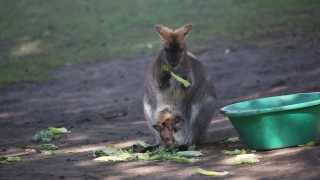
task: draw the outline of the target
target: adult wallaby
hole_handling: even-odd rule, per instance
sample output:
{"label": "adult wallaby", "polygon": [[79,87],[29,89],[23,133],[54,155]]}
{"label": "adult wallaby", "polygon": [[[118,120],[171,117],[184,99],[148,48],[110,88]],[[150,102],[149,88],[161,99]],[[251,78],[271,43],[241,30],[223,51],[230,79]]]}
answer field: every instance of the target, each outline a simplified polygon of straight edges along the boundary
{"label": "adult wallaby", "polygon": [[188,24],[174,30],[162,25],[156,25],[155,30],[159,33],[162,44],[162,48],[157,58],[147,69],[145,77],[145,85],[143,101],[144,109],[144,114],[150,128],[154,133],[156,141],[156,145],[172,145],[174,146],[198,144],[203,137],[215,111],[215,93],[213,84],[210,81],[203,66],[194,55],[187,51],[186,42],[186,36],[192,30],[192,25]]}

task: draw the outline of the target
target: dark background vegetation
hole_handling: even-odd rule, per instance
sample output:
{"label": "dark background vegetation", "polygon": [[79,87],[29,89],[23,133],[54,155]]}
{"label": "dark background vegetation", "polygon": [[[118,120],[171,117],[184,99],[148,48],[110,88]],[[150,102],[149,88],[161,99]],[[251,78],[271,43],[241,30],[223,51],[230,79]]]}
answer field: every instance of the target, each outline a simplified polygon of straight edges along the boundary
{"label": "dark background vegetation", "polygon": [[281,32],[285,33],[293,32],[301,36],[319,36],[320,19],[313,17],[319,12],[320,4],[318,0],[265,0],[261,1],[249,0],[219,0],[205,1],[187,0],[183,1],[173,0],[138,0],[134,1],[126,0],[119,1],[83,0],[57,0],[53,1],[31,0],[14,0],[6,1],[2,0],[0,8],[0,84],[21,81],[36,81],[48,79],[48,72],[53,69],[65,65],[91,61],[109,61],[114,58],[125,58],[149,55],[157,50],[159,46],[158,38],[153,31],[154,24],[161,23],[173,27],[177,27],[187,23],[193,23],[195,28],[190,39],[194,48],[200,49],[199,45],[203,45],[218,38],[233,40],[255,39],[267,36],[273,32]]}

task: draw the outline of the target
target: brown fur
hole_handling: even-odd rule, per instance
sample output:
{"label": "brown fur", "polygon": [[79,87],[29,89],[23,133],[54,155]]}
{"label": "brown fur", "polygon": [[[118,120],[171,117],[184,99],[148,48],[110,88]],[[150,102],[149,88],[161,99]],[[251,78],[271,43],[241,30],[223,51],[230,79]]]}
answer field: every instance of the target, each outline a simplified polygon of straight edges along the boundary
{"label": "brown fur", "polygon": [[180,47],[178,48],[185,48],[186,45],[185,40],[186,35],[191,31],[192,27],[191,23],[187,25],[183,26],[175,30],[173,30],[169,28],[162,25],[156,25],[155,28],[157,32],[158,32],[165,48],[170,48],[170,44],[176,44]]}
{"label": "brown fur", "polygon": [[160,113],[159,121],[160,135],[166,145],[172,144],[174,142],[173,133],[173,127],[175,123],[175,118],[173,114],[165,111],[165,112]]}
{"label": "brown fur", "polygon": [[[155,28],[159,35],[163,44],[163,47],[155,61],[149,66],[146,73],[144,97],[143,100],[145,117],[148,122],[150,128],[155,136],[156,144],[175,145],[186,145],[197,144],[202,140],[215,109],[215,94],[213,85],[208,77],[202,63],[187,51],[186,40],[186,36],[192,30],[192,25],[186,25],[174,30],[158,24]],[[174,79],[168,71],[163,68],[165,66],[170,66],[171,71],[191,83],[189,87],[184,87],[181,83]]]}

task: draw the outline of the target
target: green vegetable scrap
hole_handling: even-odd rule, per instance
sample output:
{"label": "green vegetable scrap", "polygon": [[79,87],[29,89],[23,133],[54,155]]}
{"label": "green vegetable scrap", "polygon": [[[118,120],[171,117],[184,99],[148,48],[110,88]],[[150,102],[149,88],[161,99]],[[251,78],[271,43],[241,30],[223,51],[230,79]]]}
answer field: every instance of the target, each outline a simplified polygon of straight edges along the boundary
{"label": "green vegetable scrap", "polygon": [[94,159],[95,161],[106,162],[111,161],[115,162],[126,161],[130,160],[126,157],[118,156],[102,156]]}
{"label": "green vegetable scrap", "polygon": [[135,158],[132,155],[132,154],[125,152],[120,152],[122,153],[118,153],[113,155],[103,156],[95,158],[95,161],[106,161],[104,162],[111,161],[127,161],[132,160]]}
{"label": "green vegetable scrap", "polygon": [[226,139],[225,142],[229,143],[233,143],[238,142],[240,141],[239,137],[230,137]]}
{"label": "green vegetable scrap", "polygon": [[201,174],[201,175],[210,176],[224,176],[229,174],[229,172],[225,171],[220,172],[218,171],[211,171],[205,170],[201,168],[197,168],[196,167],[195,172]]}
{"label": "green vegetable scrap", "polygon": [[162,66],[162,70],[165,71],[171,71],[172,67],[168,64],[163,64]]}
{"label": "green vegetable scrap", "polygon": [[70,133],[70,131],[69,131],[64,127],[59,128],[53,127],[49,127],[48,130],[54,134],[58,135],[66,133]]}
{"label": "green vegetable scrap", "polygon": [[[200,156],[203,154],[199,151],[177,151],[170,149],[159,148],[152,151],[148,151],[144,153],[136,153],[134,152],[130,149],[125,149],[109,147],[100,150],[98,150],[94,152],[94,156],[96,161],[102,161],[106,162],[113,161],[125,161],[136,160],[157,161],[171,161],[181,163],[191,163],[197,161],[198,159],[194,158]],[[149,145],[139,142],[138,141],[139,145],[145,144],[143,145],[148,145],[145,147],[149,147]]]}
{"label": "green vegetable scrap", "polygon": [[302,145],[297,145],[300,147],[312,147],[316,145],[316,142],[312,141],[311,141],[307,143]]}
{"label": "green vegetable scrap", "polygon": [[50,156],[55,155],[55,151],[51,150],[47,150],[49,151],[41,151],[41,154],[48,156]]}
{"label": "green vegetable scrap", "polygon": [[59,149],[58,148],[56,145],[52,144],[42,144],[39,146],[39,150],[44,151],[51,151]]}
{"label": "green vegetable scrap", "polygon": [[15,156],[7,156],[9,157],[5,156],[0,156],[0,164],[9,164],[14,163],[20,161],[21,161],[21,157]]}
{"label": "green vegetable scrap", "polygon": [[184,84],[182,85],[186,88],[190,86],[192,84],[190,82],[184,79],[173,72],[170,72],[171,76],[176,79],[176,80],[182,84]]}
{"label": "green vegetable scrap", "polygon": [[181,151],[177,152],[177,155],[187,157],[199,157],[203,155],[203,153],[199,151]]}
{"label": "green vegetable scrap", "polygon": [[141,140],[139,140],[138,139],[137,144],[145,148],[152,146],[151,145]]}
{"label": "green vegetable scrap", "polygon": [[32,140],[38,142],[42,142],[46,143],[50,142],[55,138],[56,138],[54,134],[51,132],[47,130],[42,130],[38,132],[32,137]]}
{"label": "green vegetable scrap", "polygon": [[104,162],[113,161],[126,161],[138,159],[139,157],[143,158],[137,154],[139,153],[134,153],[129,150],[120,149],[111,147],[106,147],[106,148],[98,150],[94,152],[94,157],[97,157],[93,160],[98,161],[106,161]]}
{"label": "green vegetable scrap", "polygon": [[161,149],[156,150],[153,152],[151,152],[149,160],[164,161],[171,161],[181,163],[192,163],[197,161],[199,159],[187,157],[182,155],[180,155],[176,152],[165,149],[159,148]]}
{"label": "green vegetable scrap", "polygon": [[260,162],[260,161],[257,155],[253,154],[239,154],[241,155],[237,155],[229,161],[233,165],[248,164],[255,164],[259,162]]}
{"label": "green vegetable scrap", "polygon": [[239,150],[241,149],[236,149],[234,150],[223,150],[222,152],[226,155],[234,155],[247,154],[247,151],[244,149]]}
{"label": "green vegetable scrap", "polygon": [[66,128],[62,127],[60,128],[50,127],[46,129],[38,131],[32,138],[32,140],[37,142],[48,143],[54,140],[55,139],[59,138],[61,134],[70,133]]}
{"label": "green vegetable scrap", "polygon": [[41,144],[39,147],[40,152],[45,155],[53,155],[55,154],[55,150],[59,149],[58,148],[56,145],[48,143],[49,144]]}
{"label": "green vegetable scrap", "polygon": [[109,156],[117,154],[121,151],[120,150],[116,148],[110,147],[106,147],[106,148],[98,150],[94,152],[94,157]]}

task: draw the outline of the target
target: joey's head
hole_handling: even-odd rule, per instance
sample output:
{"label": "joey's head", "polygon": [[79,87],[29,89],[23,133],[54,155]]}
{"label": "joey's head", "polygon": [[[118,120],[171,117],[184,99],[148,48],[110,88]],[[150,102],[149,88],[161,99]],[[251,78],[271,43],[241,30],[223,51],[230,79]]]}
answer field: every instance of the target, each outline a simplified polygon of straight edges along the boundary
{"label": "joey's head", "polygon": [[164,50],[165,56],[167,63],[174,67],[175,66],[176,66],[182,61],[184,56],[186,52],[186,38],[188,34],[191,30],[192,28],[192,24],[188,24],[174,30],[162,25],[157,25],[156,24],[155,29],[158,33],[162,42],[162,45]]}
{"label": "joey's head", "polygon": [[180,116],[172,114],[172,113],[165,110],[161,112],[158,123],[155,125],[154,126],[154,127],[158,132],[160,135],[162,142],[167,146],[174,146],[182,144],[180,143],[181,139],[176,137],[178,136],[177,135],[182,129],[183,124],[183,120]]}

